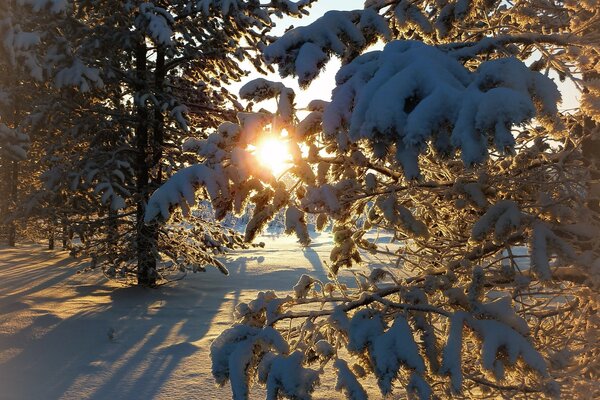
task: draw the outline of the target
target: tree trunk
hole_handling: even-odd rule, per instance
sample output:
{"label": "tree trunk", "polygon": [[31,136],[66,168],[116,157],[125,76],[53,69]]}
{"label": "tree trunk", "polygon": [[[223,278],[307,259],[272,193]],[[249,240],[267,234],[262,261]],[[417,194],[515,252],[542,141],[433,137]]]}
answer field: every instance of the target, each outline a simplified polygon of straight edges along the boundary
{"label": "tree trunk", "polygon": [[[10,188],[9,193],[9,204],[13,210],[17,203],[18,177],[19,179],[19,166],[17,161],[13,161],[11,166],[11,170],[9,184]],[[16,225],[12,217],[8,225],[8,244],[11,248],[16,246],[16,240],[17,232]]]}
{"label": "tree trunk", "polygon": [[[0,239],[3,240],[7,239],[8,235],[8,222],[7,222],[9,206],[8,203],[8,195],[3,195],[5,196],[0,196]],[[10,161],[2,157],[0,164],[2,168],[2,179],[0,179],[0,193],[9,193],[9,189],[10,175],[11,172],[10,167]]]}
{"label": "tree trunk", "polygon": [[61,224],[62,246],[62,250],[66,250],[69,246],[69,242],[68,221],[66,216],[61,217]]}
{"label": "tree trunk", "polygon": [[[163,180],[162,173],[163,144],[164,142],[164,115],[160,103],[154,106],[154,119],[152,140],[151,144],[152,148],[152,169],[155,173],[153,184],[153,190],[161,185]],[[163,90],[166,73],[165,66],[165,51],[164,47],[159,46],[157,50],[155,73],[155,89],[156,97],[161,101],[161,94]],[[159,234],[158,226],[154,226],[153,239],[158,246]]]}
{"label": "tree trunk", "polygon": [[48,250],[54,250],[55,248],[55,236],[56,224],[54,220],[53,219],[50,223],[49,229],[48,246]]}
{"label": "tree trunk", "polygon": [[117,212],[110,207],[108,211],[107,228],[108,233],[107,235],[107,239],[110,244],[116,244],[118,240],[118,229],[117,216]]}
{"label": "tree trunk", "polygon": [[[155,184],[159,187],[162,183],[162,167],[161,163],[163,155],[164,131],[164,115],[160,103],[154,107],[154,123],[152,147],[153,161],[152,165],[156,170]],[[165,49],[159,46],[157,50],[155,76],[155,91],[158,99],[161,99],[160,94],[163,90],[166,73],[165,66]]]}
{"label": "tree trunk", "polygon": [[[136,212],[136,230],[137,284],[144,286],[155,286],[157,278],[156,266],[157,262],[154,241],[156,227],[144,224],[144,217],[145,209],[149,195],[149,165],[147,157],[148,137],[148,111],[145,105],[136,100],[137,125],[135,131],[135,145],[137,154],[135,170],[136,174],[136,192],[137,197]],[[137,96],[141,96],[142,92],[149,89],[144,84],[146,80],[147,65],[146,61],[147,53],[144,37],[136,47]]]}
{"label": "tree trunk", "polygon": [[[591,187],[591,183],[600,179],[600,171],[593,166],[600,164],[600,136],[598,124],[589,116],[585,116],[581,127],[584,137],[581,143],[582,154],[589,166],[590,179],[587,184],[589,193],[593,192]],[[588,196],[588,208],[597,215],[600,215],[600,199],[596,196]],[[585,82],[597,81],[600,77],[600,73],[593,71],[584,72],[582,75]],[[595,36],[600,35],[600,29],[596,24],[589,28]],[[596,57],[595,62],[596,64],[600,62],[600,57]],[[588,92],[590,89],[584,88],[583,93]],[[586,70],[582,66],[581,70]]]}

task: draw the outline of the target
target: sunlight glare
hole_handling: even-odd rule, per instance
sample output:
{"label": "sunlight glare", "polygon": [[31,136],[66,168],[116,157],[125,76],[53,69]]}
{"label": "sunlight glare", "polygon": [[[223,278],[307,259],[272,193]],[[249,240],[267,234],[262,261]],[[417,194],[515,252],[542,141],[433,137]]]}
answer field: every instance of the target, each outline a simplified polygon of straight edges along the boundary
{"label": "sunlight glare", "polygon": [[277,176],[284,172],[290,165],[291,157],[288,145],[284,137],[287,136],[287,132],[282,133],[281,137],[273,136],[268,136],[258,143],[255,154],[259,162],[262,166],[267,168],[276,176]]}

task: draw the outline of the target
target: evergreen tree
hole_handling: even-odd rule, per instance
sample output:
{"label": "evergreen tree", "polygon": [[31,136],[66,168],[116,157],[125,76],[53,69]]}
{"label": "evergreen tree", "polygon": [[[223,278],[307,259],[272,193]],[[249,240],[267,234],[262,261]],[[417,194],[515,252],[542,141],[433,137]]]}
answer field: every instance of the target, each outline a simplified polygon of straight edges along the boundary
{"label": "evergreen tree", "polygon": [[[48,71],[44,60],[51,54],[44,49],[53,36],[52,29],[60,19],[59,15],[64,11],[62,1],[55,1],[39,0],[35,1],[5,1],[0,6],[1,17],[0,22],[0,33],[3,39],[0,48],[0,167],[2,177],[0,190],[3,194],[0,199],[0,221],[2,233],[6,234],[9,245],[14,246],[17,238],[15,215],[21,200],[24,196],[19,193],[25,186],[20,172],[26,159],[30,141],[28,126],[29,116],[33,109],[33,103],[43,90],[43,83]],[[48,29],[39,29],[43,26]]]}
{"label": "evergreen tree", "polygon": [[[367,1],[363,10],[329,12],[310,25],[293,29],[262,50],[266,61],[277,64],[282,76],[297,76],[301,85],[308,85],[333,55],[342,59],[331,101],[315,101],[307,106],[311,113],[300,121],[295,115],[294,92],[280,83],[257,79],[242,87],[241,97],[253,102],[276,99],[277,111],[238,112],[236,123],[227,122],[207,138],[193,144],[203,162],[179,171],[151,196],[145,215],[146,221],[168,220],[179,205],[186,211],[195,204],[197,188],[207,192],[218,215],[245,209],[248,200],[256,205],[244,237],[250,242],[282,208],[286,215],[286,230],[308,245],[306,213],[316,214],[320,228],[333,219],[335,245],[330,256],[330,283],[302,275],[289,297],[262,291],[254,301],[236,306],[236,323],[212,344],[213,373],[218,383],[231,382],[234,398],[247,398],[250,383],[258,380],[267,386],[267,397],[310,398],[325,367],[337,372],[337,388],[353,400],[367,398],[363,380],[373,376],[383,396],[400,389],[410,397],[426,399],[455,393],[470,397],[577,395],[575,383],[592,387],[597,379],[595,368],[597,291],[600,254],[594,241],[600,231],[595,173],[598,160],[586,151],[599,133],[593,121],[598,118],[594,73],[598,73],[598,40],[595,28],[597,4],[530,1],[513,5],[499,1]],[[291,186],[259,166],[253,148],[266,135],[278,135],[285,128],[293,162],[286,174],[295,180]],[[548,71],[585,86],[580,112],[573,116],[558,112],[560,94]],[[360,264],[366,251],[390,258],[388,268],[355,273],[357,286],[349,289],[337,281],[338,270]],[[388,230],[401,245],[395,253],[365,238],[372,229]],[[379,39],[386,43],[382,50],[367,51]]]}
{"label": "evergreen tree", "polygon": [[83,245],[73,247],[74,252],[82,251],[93,258],[93,267],[101,267],[107,275],[150,287],[169,279],[169,272],[204,269],[208,263],[227,271],[214,256],[235,246],[245,246],[235,232],[210,221],[197,220],[194,230],[185,230],[180,222],[163,225],[142,223],[148,197],[171,173],[186,163],[180,147],[189,134],[202,135],[232,116],[231,109],[240,106],[225,87],[248,73],[239,65],[246,61],[262,71],[263,62],[258,51],[259,44],[271,41],[267,33],[273,26],[272,17],[287,14],[302,14],[311,1],[296,3],[286,1],[267,4],[256,2],[205,1],[201,2],[179,1],[164,3],[111,1],[102,3],[65,1],[60,37],[48,45],[44,77],[52,82],[37,106],[31,122],[47,155],[36,160],[44,185],[27,204],[30,218],[36,215],[50,220],[52,227],[62,221],[63,231],[79,238]]}

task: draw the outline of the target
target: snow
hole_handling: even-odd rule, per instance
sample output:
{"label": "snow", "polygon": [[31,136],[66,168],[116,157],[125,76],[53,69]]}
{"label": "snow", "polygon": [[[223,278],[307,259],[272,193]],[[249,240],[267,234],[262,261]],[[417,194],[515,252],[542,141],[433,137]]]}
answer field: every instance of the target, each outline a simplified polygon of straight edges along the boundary
{"label": "snow", "polygon": [[314,390],[319,381],[319,375],[317,371],[302,367],[302,361],[304,356],[301,352],[297,351],[288,356],[278,355],[271,361],[271,365],[267,380],[267,400],[277,400],[281,398],[280,396],[300,400],[308,400],[312,398],[311,394]]}
{"label": "snow", "polygon": [[213,205],[217,202],[219,198],[226,198],[229,193],[229,188],[222,169],[219,165],[214,168],[208,167],[202,164],[196,164],[183,169],[174,174],[166,183],[154,192],[148,202],[145,215],[145,223],[152,221],[159,216],[165,220],[169,218],[171,213],[171,208],[177,205],[182,207],[184,213],[189,212],[189,207],[196,205],[196,189],[201,185],[206,189],[210,197],[213,201]]}
{"label": "snow", "polygon": [[552,279],[552,274],[550,268],[550,257],[552,251],[565,258],[573,260],[576,256],[574,250],[563,240],[559,237],[543,222],[538,221],[533,224],[532,234],[530,240],[530,263],[532,269],[540,280],[546,281]]}
{"label": "snow", "polygon": [[[362,353],[366,350],[372,363],[381,393],[386,395],[392,392],[392,384],[398,375],[401,364],[420,374],[425,372],[425,365],[413,336],[410,326],[403,315],[398,315],[387,331],[381,313],[375,310],[363,309],[354,314],[348,326],[348,350],[354,354]],[[356,391],[355,385],[350,376],[340,378],[346,383],[340,386],[352,391]],[[345,366],[341,364],[336,367],[343,371]]]}
{"label": "snow", "polygon": [[257,365],[258,347],[263,351],[267,351],[273,348],[281,353],[285,353],[289,350],[287,344],[276,330],[270,327],[258,328],[238,324],[228,329],[213,342],[210,347],[210,354],[212,362],[212,373],[219,385],[224,385],[228,379],[232,382],[232,389],[233,399],[247,399],[249,388],[248,377],[246,373],[247,369]]}
{"label": "snow", "polygon": [[459,393],[461,389],[463,380],[462,371],[462,335],[464,320],[467,316],[467,314],[463,312],[457,312],[452,315],[450,322],[450,329],[446,344],[443,350],[442,361],[439,373],[450,375],[452,389],[454,393]]}
{"label": "snow", "polygon": [[520,227],[521,221],[521,213],[516,203],[510,200],[501,200],[489,208],[479,219],[473,226],[471,235],[473,239],[479,241],[483,240],[488,232],[494,228],[494,234],[497,239],[501,239],[506,237],[508,233]]}
{"label": "snow", "polygon": [[338,379],[335,390],[342,391],[347,394],[350,400],[367,400],[367,394],[366,392],[348,366],[346,361],[338,359],[334,363],[334,365],[338,371]]}
{"label": "snow", "polygon": [[290,124],[294,117],[294,104],[295,92],[291,89],[279,82],[273,82],[262,78],[258,78],[245,83],[240,90],[240,97],[246,100],[260,102],[272,98],[277,98],[277,106],[276,115],[280,120],[278,126],[274,126],[272,130],[278,130],[285,127]]}
{"label": "snow", "polygon": [[19,3],[24,4],[31,6],[34,12],[42,11],[48,7],[52,13],[56,14],[64,12],[66,8],[67,4],[67,0],[20,0]]}
{"label": "snow", "polygon": [[165,8],[158,7],[151,3],[147,2],[141,4],[139,8],[140,13],[136,19],[136,25],[141,25],[142,28],[145,28],[149,36],[158,44],[168,46],[173,46],[174,44],[172,38],[174,35],[170,25],[175,23],[174,18]]}
{"label": "snow", "polygon": [[[449,335],[443,351],[443,360],[439,373],[450,374],[453,392],[459,392],[462,381],[461,361],[462,343],[462,331],[465,324],[474,330],[478,335],[482,343],[482,364],[484,368],[494,373],[497,380],[501,380],[504,376],[504,362],[513,365],[520,356],[525,363],[543,377],[547,377],[547,368],[544,360],[540,354],[524,336],[505,323],[489,319],[476,319],[464,312],[456,312],[451,318]],[[497,357],[500,350],[506,351],[507,356],[506,360]],[[494,310],[499,311],[506,306],[488,306],[490,311]],[[524,329],[518,322],[518,326]]]}
{"label": "snow", "polygon": [[187,120],[184,114],[188,112],[188,108],[184,105],[180,104],[175,106],[171,109],[169,113],[171,117],[174,117],[178,124],[181,128],[182,129],[187,132],[190,130],[189,127]]}
{"label": "snow", "polygon": [[295,69],[301,83],[310,82],[317,76],[328,59],[327,54],[318,46],[312,43],[305,43],[300,49],[297,57],[295,61]]}
{"label": "snow", "polygon": [[468,197],[471,201],[479,207],[484,208],[488,205],[488,201],[484,193],[480,184],[476,182],[471,182],[473,183],[468,183],[461,186],[460,188]]}
{"label": "snow", "polygon": [[330,212],[335,214],[341,210],[341,204],[339,203],[338,196],[334,187],[328,184],[324,184],[319,187],[309,187],[305,196],[301,202],[304,209],[319,210],[323,212]]}
{"label": "snow", "polygon": [[417,373],[412,373],[407,389],[409,393],[412,393],[418,395],[420,400],[426,400],[430,399],[433,392],[432,388],[430,386],[427,382],[422,376]]}
{"label": "snow", "polygon": [[484,368],[494,372],[498,380],[503,379],[504,364],[500,367],[504,360],[497,359],[498,352],[502,349],[507,353],[507,361],[510,365],[514,364],[520,355],[525,363],[538,372],[543,376],[547,376],[547,369],[544,359],[524,337],[508,326],[497,321],[491,320],[479,320],[471,319],[467,319],[469,325],[481,336],[482,342],[482,363]]}
{"label": "snow", "polygon": [[76,58],[70,67],[61,69],[56,75],[54,79],[55,86],[58,88],[73,86],[77,86],[83,92],[89,92],[93,87],[100,88],[104,88],[104,83],[100,76],[99,70],[98,69],[85,66],[81,60]]}
{"label": "snow", "polygon": [[375,207],[380,210],[384,218],[393,226],[402,231],[406,232],[411,236],[419,236],[426,237],[428,234],[427,226],[422,222],[415,219],[410,210],[398,203],[395,195],[391,195],[386,197],[380,196],[375,203]]}
{"label": "snow", "polygon": [[403,315],[398,315],[395,319],[391,327],[383,334],[373,340],[370,356],[373,361],[379,385],[383,394],[389,394],[392,390],[392,382],[397,376],[400,366],[403,365],[419,373],[425,373],[425,365],[419,353],[419,350],[414,340],[411,329]]}
{"label": "snow", "polygon": [[273,98],[280,94],[286,87],[280,82],[273,82],[263,78],[257,78],[244,84],[239,90],[239,94],[242,99],[251,100],[258,102],[271,98]]}
{"label": "snow", "polygon": [[432,33],[433,29],[427,16],[425,16],[417,6],[412,3],[412,1],[402,0],[398,4],[394,10],[394,12],[396,19],[396,24],[400,27],[406,29],[405,26],[419,31],[425,34]]}
{"label": "snow", "polygon": [[499,152],[513,151],[514,139],[509,128],[525,123],[537,115],[542,119],[550,119],[556,112],[560,94],[551,79],[529,69],[521,62],[513,58],[485,61],[474,71],[470,71],[462,65],[454,54],[420,42],[396,40],[387,44],[383,50],[364,53],[342,67],[335,76],[337,85],[332,94],[332,101],[325,109],[323,116],[323,130],[328,137],[335,137],[346,130],[351,141],[365,139],[383,145],[395,144],[397,149],[396,157],[408,179],[419,178],[418,155],[425,150],[427,141],[432,140],[440,153],[448,153],[453,148],[461,150],[462,159],[466,165],[483,162],[488,152],[488,137],[492,138]]}
{"label": "snow", "polygon": [[363,10],[341,11],[329,11],[308,26],[297,28],[288,32],[264,49],[263,54],[267,63],[278,63],[281,76],[298,75],[301,86],[307,86],[320,72],[319,67],[329,61],[332,52],[341,57],[351,52],[362,50],[375,41],[378,36],[389,37],[389,29],[384,19],[373,10],[367,9]]}
{"label": "snow", "polygon": [[332,357],[335,353],[335,350],[333,346],[327,341],[322,339],[317,342],[314,347],[316,354],[323,358],[328,359]]}
{"label": "snow", "polygon": [[5,123],[0,123],[0,155],[12,160],[23,160],[27,158],[27,151],[29,147],[29,136],[23,133],[18,129],[11,129]]}
{"label": "snow", "polygon": [[197,7],[202,10],[203,14],[209,15],[211,7],[217,8],[223,15],[227,16],[230,12],[239,10],[244,5],[240,6],[241,0],[201,0],[197,2]]}
{"label": "snow", "polygon": [[16,50],[27,50],[38,45],[41,39],[38,33],[30,32],[15,32],[13,40],[13,45]]}
{"label": "snow", "polygon": [[293,288],[294,294],[295,292],[295,297],[299,299],[306,298],[315,280],[311,277],[309,275],[303,274]]}
{"label": "snow", "polygon": [[[174,285],[158,289],[126,288],[105,280],[98,272],[76,273],[87,265],[80,260],[70,258],[66,252],[50,252],[37,245],[22,245],[15,249],[0,247],[0,382],[2,400],[41,399],[104,399],[123,400],[135,398],[172,399],[202,399],[231,398],[231,386],[218,387],[211,374],[210,343],[232,324],[236,304],[243,302],[250,305],[260,291],[274,290],[286,294],[300,275],[309,274],[320,280],[326,280],[327,272],[321,261],[331,249],[331,239],[328,235],[313,236],[313,245],[303,250],[293,237],[261,237],[267,244],[266,248],[244,251],[226,261],[231,276],[221,275],[216,269],[192,275]],[[319,400],[344,398],[335,391],[334,377],[322,383],[312,398]],[[266,391],[254,385],[250,390],[251,398],[265,398]]]}
{"label": "snow", "polygon": [[516,313],[512,303],[512,300],[510,296],[503,296],[488,303],[480,304],[477,309],[487,317],[490,317],[507,325],[523,335],[529,335],[529,327],[526,321]]}
{"label": "snow", "polygon": [[296,207],[291,206],[286,209],[285,215],[285,232],[288,234],[295,233],[299,240],[303,245],[308,245],[310,241],[308,230],[305,217],[305,214]]}

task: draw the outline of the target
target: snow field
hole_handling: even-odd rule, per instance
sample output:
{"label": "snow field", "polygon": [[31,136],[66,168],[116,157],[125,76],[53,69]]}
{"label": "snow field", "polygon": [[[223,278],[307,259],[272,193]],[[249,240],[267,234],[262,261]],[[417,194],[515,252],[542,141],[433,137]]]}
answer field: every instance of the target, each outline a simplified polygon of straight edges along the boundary
{"label": "snow field", "polygon": [[[175,284],[157,289],[125,288],[106,280],[97,272],[77,274],[86,264],[70,257],[66,252],[51,252],[38,245],[22,245],[15,249],[0,247],[0,379],[0,400],[101,399],[223,399],[232,397],[229,385],[219,388],[214,383],[209,355],[209,343],[233,322],[233,311],[236,304],[251,301],[259,291],[274,290],[281,295],[288,294],[301,275],[308,274],[320,280],[326,280],[326,268],[320,259],[327,259],[333,241],[326,234],[315,237],[311,246],[303,250],[293,237],[263,237],[266,248],[243,251],[226,261],[231,275],[226,277],[211,267],[206,273],[191,274]],[[335,391],[335,377],[325,375],[314,399],[342,399],[342,394]],[[257,385],[251,389],[251,399],[265,398],[265,392]],[[353,280],[345,270],[340,279],[351,286]],[[374,383],[368,389],[377,390]]]}

